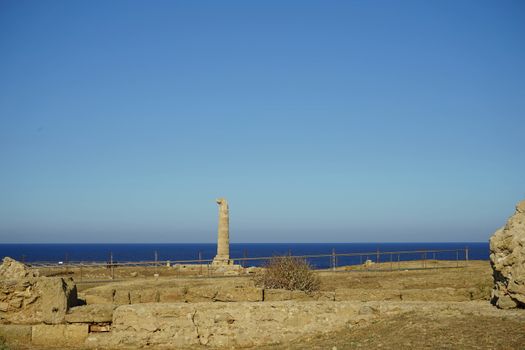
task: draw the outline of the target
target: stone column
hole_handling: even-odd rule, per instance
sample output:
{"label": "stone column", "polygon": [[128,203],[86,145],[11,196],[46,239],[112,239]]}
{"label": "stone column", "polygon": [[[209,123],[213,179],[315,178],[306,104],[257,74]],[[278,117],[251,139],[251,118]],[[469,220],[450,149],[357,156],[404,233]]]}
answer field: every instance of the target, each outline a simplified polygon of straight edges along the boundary
{"label": "stone column", "polygon": [[216,201],[219,206],[219,212],[218,235],[217,254],[213,261],[213,265],[230,265],[234,262],[230,260],[229,251],[229,209],[227,200],[223,198],[216,199]]}

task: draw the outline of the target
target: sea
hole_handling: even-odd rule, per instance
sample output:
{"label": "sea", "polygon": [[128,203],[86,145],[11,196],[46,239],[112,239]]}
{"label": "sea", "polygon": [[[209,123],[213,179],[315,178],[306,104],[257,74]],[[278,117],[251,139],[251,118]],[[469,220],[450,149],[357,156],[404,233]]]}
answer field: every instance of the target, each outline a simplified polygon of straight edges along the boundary
{"label": "sea", "polygon": [[[362,263],[367,260],[384,262],[402,260],[436,259],[443,260],[465,260],[467,248],[469,260],[489,260],[489,242],[439,242],[432,243],[412,242],[410,243],[230,243],[230,255],[232,259],[267,257],[282,255],[302,256],[307,255],[326,255],[321,257],[307,258],[308,262],[315,268],[329,268],[333,262],[331,254],[351,254],[360,253],[360,256],[337,256],[337,265],[353,265]],[[216,253],[217,248],[216,244],[147,243],[141,244],[0,244],[0,257],[8,256],[17,260],[29,263],[43,262],[60,263],[87,262],[103,262],[172,261],[204,259],[213,259]],[[256,266],[263,264],[265,260],[250,260],[247,265]],[[420,251],[430,251],[425,253]],[[399,254],[395,252],[405,252]]]}

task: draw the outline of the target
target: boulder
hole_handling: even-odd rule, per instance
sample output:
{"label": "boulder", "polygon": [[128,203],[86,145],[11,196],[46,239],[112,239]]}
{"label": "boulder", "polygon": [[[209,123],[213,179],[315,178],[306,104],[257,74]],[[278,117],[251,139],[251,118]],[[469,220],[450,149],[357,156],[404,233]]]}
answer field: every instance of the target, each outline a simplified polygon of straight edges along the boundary
{"label": "boulder", "polygon": [[521,201],[516,207],[516,211],[508,220],[505,226],[496,231],[490,239],[490,260],[493,271],[494,285],[491,298],[491,302],[498,307],[503,309],[514,308],[525,308],[525,201]]}

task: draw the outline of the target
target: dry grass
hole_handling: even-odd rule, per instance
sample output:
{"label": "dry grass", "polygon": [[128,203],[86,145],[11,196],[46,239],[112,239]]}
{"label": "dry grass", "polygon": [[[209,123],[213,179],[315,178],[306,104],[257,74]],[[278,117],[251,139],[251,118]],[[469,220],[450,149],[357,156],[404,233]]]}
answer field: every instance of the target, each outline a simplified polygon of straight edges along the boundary
{"label": "dry grass", "polygon": [[413,312],[414,313],[401,314],[379,320],[372,324],[356,327],[305,339],[298,340],[288,344],[260,347],[266,350],[332,349],[336,348],[337,350],[352,349],[485,349],[525,349],[525,323],[521,320],[515,320],[502,317],[493,317],[469,315],[456,315],[452,317],[443,315],[423,315]]}

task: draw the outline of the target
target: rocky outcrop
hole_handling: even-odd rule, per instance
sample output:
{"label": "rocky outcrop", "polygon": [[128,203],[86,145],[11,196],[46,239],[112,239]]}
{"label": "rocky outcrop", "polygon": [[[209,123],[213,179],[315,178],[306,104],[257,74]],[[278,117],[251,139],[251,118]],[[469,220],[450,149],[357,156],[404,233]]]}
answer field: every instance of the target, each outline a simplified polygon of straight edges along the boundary
{"label": "rocky outcrop", "polygon": [[26,266],[10,258],[4,258],[4,262],[0,267],[0,323],[31,324],[37,323],[56,324],[64,322],[65,315],[69,308],[77,304],[77,293],[76,286],[71,279],[65,279],[58,277],[40,277]]}
{"label": "rocky outcrop", "polygon": [[20,279],[34,277],[38,277],[38,273],[31,270],[28,266],[9,257],[4,257],[2,265],[0,265],[0,280],[5,280]]}
{"label": "rocky outcrop", "polygon": [[494,283],[491,302],[500,308],[506,309],[519,307],[525,308],[525,200],[516,205],[516,210],[513,216],[509,219],[504,227],[496,231],[490,240],[490,260],[493,271]]}

